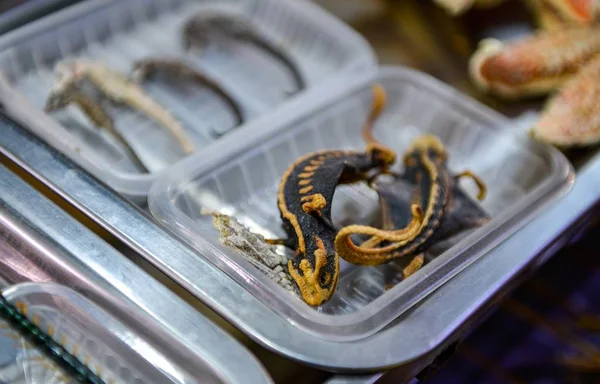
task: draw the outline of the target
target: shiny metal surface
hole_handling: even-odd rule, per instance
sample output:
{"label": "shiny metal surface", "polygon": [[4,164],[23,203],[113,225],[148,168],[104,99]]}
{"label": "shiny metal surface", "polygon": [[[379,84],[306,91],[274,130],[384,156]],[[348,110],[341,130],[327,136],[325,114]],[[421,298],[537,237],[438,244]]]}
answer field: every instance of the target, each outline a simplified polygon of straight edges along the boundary
{"label": "shiny metal surface", "polygon": [[[217,268],[198,256],[191,250],[155,224],[140,210],[120,197],[52,149],[13,124],[7,124],[0,139],[3,153],[26,169],[130,246],[259,343],[290,358],[330,370],[349,372],[371,371],[401,366],[406,376],[414,375],[431,362],[444,347],[459,337],[469,324],[470,318],[500,289],[536,258],[544,255],[545,246],[552,241],[595,202],[600,182],[584,176],[584,181],[576,184],[573,191],[536,221],[537,225],[529,225],[517,235],[525,234],[525,241],[512,242],[512,238],[462,272],[392,324],[368,339],[349,343],[343,343],[320,340],[307,335],[276,315]],[[581,173],[600,171],[600,157]],[[170,268],[163,264],[160,255],[169,254],[173,259]],[[571,216],[565,216],[565,206]]]}
{"label": "shiny metal surface", "polygon": [[[90,231],[57,207],[7,169],[0,165],[0,251],[3,255],[1,279],[13,284],[24,281],[54,281],[71,287],[111,312],[123,322],[138,330],[149,342],[165,355],[169,356],[189,377],[204,383],[271,383],[270,379],[262,367],[251,354],[228,335]],[[8,138],[3,134],[2,139]]]}

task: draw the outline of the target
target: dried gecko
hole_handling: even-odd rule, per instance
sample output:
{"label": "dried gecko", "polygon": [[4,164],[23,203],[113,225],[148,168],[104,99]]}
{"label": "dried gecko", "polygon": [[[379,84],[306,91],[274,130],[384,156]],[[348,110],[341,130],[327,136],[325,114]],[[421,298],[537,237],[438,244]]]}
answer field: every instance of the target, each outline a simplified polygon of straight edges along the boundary
{"label": "dried gecko", "polygon": [[[330,300],[337,286],[339,279],[339,258],[334,242],[337,231],[331,220],[331,213],[334,194],[339,185],[369,180],[376,175],[387,172],[395,160],[396,154],[391,149],[376,141],[372,134],[373,125],[380,115],[385,105],[386,93],[382,86],[377,85],[372,88],[373,94],[373,104],[366,123],[363,128],[363,135],[368,147],[363,151],[323,150],[307,154],[293,162],[283,174],[278,191],[278,205],[286,238],[267,240],[272,243],[284,245],[296,251],[296,257],[288,262],[288,270],[306,303],[312,306],[318,306]],[[407,232],[419,226],[420,215],[416,207],[413,221],[408,226]]]}
{"label": "dried gecko", "polygon": [[[335,240],[335,248],[341,258],[355,265],[379,265],[403,257],[410,257],[420,254],[437,241],[444,239],[466,227],[473,227],[474,223],[480,222],[480,211],[473,208],[466,199],[454,200],[465,196],[455,186],[456,180],[465,177],[473,178],[479,189],[478,200],[485,198],[486,188],[482,180],[468,170],[456,175],[451,175],[447,167],[448,154],[444,146],[435,135],[423,135],[415,140],[404,156],[405,172],[399,177],[415,186],[413,202],[408,203],[403,207],[396,206],[391,209],[394,197],[382,189],[380,193],[383,210],[390,216],[386,220],[395,228],[391,231],[362,225],[352,225],[342,228],[338,233]],[[411,226],[403,227],[407,220],[414,222],[415,207],[422,207],[423,217],[416,229]],[[357,246],[352,239],[352,235],[366,235],[372,237],[365,243]]]}
{"label": "dried gecko", "polygon": [[90,120],[94,125],[111,133],[121,144],[128,154],[130,158],[134,160],[137,166],[145,172],[149,172],[135,151],[117,129],[115,128],[113,119],[107,112],[102,104],[98,102],[91,96],[82,91],[76,83],[70,83],[59,91],[52,93],[46,103],[45,112],[53,112],[65,108],[71,104],[75,104]]}
{"label": "dried gecko", "polygon": [[252,44],[268,53],[277,59],[289,69],[294,79],[296,86],[296,92],[305,89],[306,84],[298,66],[283,50],[278,48],[272,43],[266,40],[262,35],[257,32],[249,22],[242,19],[243,15],[232,14],[224,12],[220,13],[210,13],[202,12],[191,17],[186,23],[183,29],[183,33],[184,45],[187,50],[193,47],[204,47],[214,33],[228,36],[236,40],[246,42]]}
{"label": "dried gecko", "polygon": [[57,93],[63,93],[65,88],[69,87],[71,83],[83,80],[88,80],[107,98],[114,102],[128,105],[155,120],[169,130],[179,143],[185,153],[188,154],[194,151],[194,145],[179,122],[164,108],[152,99],[136,84],[102,63],[86,59],[78,58],[69,63],[62,62],[57,64],[55,70],[58,76],[58,81],[51,92],[50,97]]}
{"label": "dried gecko", "polygon": [[207,75],[195,69],[188,64],[180,60],[164,58],[158,58],[150,57],[139,61],[134,64],[133,79],[138,82],[142,82],[157,72],[162,71],[179,78],[188,79],[201,86],[206,86],[216,93],[226,102],[233,112],[237,121],[236,125],[241,125],[244,121],[243,113],[239,104],[214,80]]}

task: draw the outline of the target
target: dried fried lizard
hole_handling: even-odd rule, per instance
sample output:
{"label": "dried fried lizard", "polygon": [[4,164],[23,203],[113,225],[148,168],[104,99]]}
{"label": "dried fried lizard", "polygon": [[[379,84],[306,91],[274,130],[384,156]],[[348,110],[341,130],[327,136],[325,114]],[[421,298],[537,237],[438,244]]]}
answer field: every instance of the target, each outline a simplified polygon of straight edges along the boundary
{"label": "dried fried lizard", "polygon": [[53,112],[65,108],[71,104],[76,105],[90,120],[94,125],[111,133],[119,142],[126,151],[130,158],[134,160],[135,164],[145,172],[149,172],[135,151],[117,129],[115,128],[113,119],[108,113],[103,106],[92,97],[81,90],[76,83],[70,83],[58,91],[51,94],[47,101],[45,108],[45,112]]}
{"label": "dried fried lizard", "polygon": [[[371,130],[385,103],[385,92],[381,86],[373,86],[374,103],[363,132],[367,147],[365,152],[353,151],[328,150],[307,154],[294,162],[284,174],[279,185],[278,204],[287,238],[278,240],[266,240],[272,243],[284,245],[296,251],[296,257],[288,262],[288,269],[305,302],[312,306],[321,305],[330,299],[337,285],[339,277],[339,259],[334,245],[334,241],[337,231],[331,221],[331,209],[333,196],[338,185],[368,180],[375,174],[384,173],[394,163],[396,155],[393,151],[374,140]],[[419,221],[419,215],[416,211],[414,221]],[[416,223],[411,223],[409,227],[415,227]]]}
{"label": "dried fried lizard", "polygon": [[257,47],[267,52],[271,55],[276,58],[289,69],[294,79],[296,86],[296,92],[302,91],[307,86],[298,66],[283,50],[278,48],[255,30],[250,23],[242,19],[243,15],[224,13],[211,13],[203,12],[197,14],[190,18],[183,28],[183,38],[185,48],[189,50],[193,47],[203,48],[215,33],[222,35],[228,36],[236,40],[252,44]]}
{"label": "dried fried lizard", "polygon": [[139,86],[122,75],[101,63],[94,61],[80,58],[68,63],[62,62],[57,64],[56,69],[58,80],[49,97],[52,98],[54,94],[61,93],[74,82],[88,80],[108,99],[114,102],[127,105],[145,114],[167,128],[179,143],[185,154],[189,154],[194,151],[194,145],[179,122],[165,109],[147,95]]}
{"label": "dried fried lizard", "polygon": [[[342,228],[336,236],[335,247],[340,257],[353,264],[362,265],[379,265],[401,257],[413,257],[422,253],[431,245],[448,237],[467,227],[477,225],[485,220],[484,214],[468,199],[456,184],[456,180],[463,177],[470,177],[476,182],[480,190],[478,199],[483,199],[485,195],[485,184],[469,170],[452,177],[447,168],[447,151],[437,137],[425,134],[413,143],[404,157],[405,172],[399,177],[414,186],[413,202],[401,204],[395,195],[394,187],[381,185],[378,189],[384,217],[384,229],[392,226],[395,230],[386,230],[368,226],[352,225]],[[424,212],[422,220],[409,238],[405,237],[406,232],[404,228],[408,217],[415,216],[415,207],[423,207]],[[351,238],[352,235],[364,235],[372,237],[361,245],[356,245]]]}
{"label": "dried fried lizard", "polygon": [[180,60],[163,58],[146,58],[135,63],[132,77],[138,82],[144,81],[158,71],[164,71],[170,75],[189,80],[200,86],[206,86],[216,93],[226,102],[233,112],[237,120],[236,125],[241,125],[244,121],[242,110],[240,106],[215,80],[195,69],[188,64]]}

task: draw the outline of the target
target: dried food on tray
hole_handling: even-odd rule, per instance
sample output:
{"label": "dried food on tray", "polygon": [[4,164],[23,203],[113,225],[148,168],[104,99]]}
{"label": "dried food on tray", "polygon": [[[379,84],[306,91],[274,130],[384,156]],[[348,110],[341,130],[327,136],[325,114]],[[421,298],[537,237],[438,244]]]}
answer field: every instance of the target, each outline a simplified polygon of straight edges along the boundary
{"label": "dried food on tray", "polygon": [[249,228],[242,224],[234,217],[217,212],[203,209],[202,214],[207,215],[209,214],[213,216],[213,226],[219,231],[220,237],[220,241],[225,245],[236,250],[247,260],[253,265],[286,290],[297,293],[292,284],[291,279],[286,269],[287,259],[283,256],[277,253],[274,245],[268,243],[263,236],[251,232]]}
{"label": "dried food on tray", "polygon": [[[482,181],[469,170],[452,176],[447,167],[448,155],[446,149],[439,139],[432,135],[425,135],[416,139],[409,148],[404,157],[405,172],[397,178],[409,182],[392,184],[398,189],[408,185],[413,191],[412,198],[406,202],[396,197],[397,192],[388,185],[379,191],[383,222],[382,229],[368,226],[353,225],[342,228],[336,236],[335,245],[339,256],[350,263],[360,265],[379,265],[398,258],[412,258],[424,252],[432,245],[448,238],[462,230],[481,225],[487,221],[487,215],[479,208],[462,192],[457,184],[458,178],[469,177],[475,181],[479,189],[478,200],[484,199],[486,188]],[[356,245],[350,236],[372,236],[360,245]],[[417,207],[421,211],[419,220],[415,221]]]}
{"label": "dried food on tray", "polygon": [[[552,148],[534,143],[523,142],[521,135],[508,134],[511,122],[430,77],[411,70],[389,68],[370,78],[347,80],[349,84],[331,95],[314,100],[311,108],[284,121],[278,119],[256,136],[234,145],[229,152],[206,159],[206,163],[196,164],[188,157],[151,190],[149,202],[153,215],[168,226],[283,318],[305,331],[329,339],[354,340],[373,334],[484,254],[487,249],[512,234],[540,200],[541,196],[555,190],[550,184],[558,164],[565,165],[564,157]],[[281,228],[281,213],[276,202],[281,181],[289,166],[308,154],[331,149],[364,152],[363,127],[373,101],[373,84],[384,85],[388,106],[373,126],[373,135],[400,156],[415,139],[428,133],[437,136],[449,152],[448,166],[453,174],[466,168],[483,177],[487,185],[493,186],[479,208],[465,214],[476,218],[487,212],[492,219],[485,225],[475,222],[471,230],[456,229],[455,236],[431,246],[424,254],[371,267],[354,265],[339,258],[339,281],[331,299],[316,308],[293,298],[237,253],[222,246],[209,218],[198,215],[202,206],[233,216],[267,239],[285,237],[289,234]],[[386,179],[402,173],[402,164],[398,162],[389,170],[392,174],[350,185],[338,185],[333,196],[331,220],[337,229],[353,224],[380,227],[377,191],[368,185],[383,186]],[[398,198],[410,214],[414,186],[407,182],[397,192]],[[460,180],[460,187],[474,205],[477,191],[471,180]],[[282,247],[277,250],[293,260],[295,253]],[[233,141],[244,137],[239,130],[228,137]],[[323,202],[318,198],[307,210],[320,206]],[[369,238],[355,238],[356,244]],[[406,180],[391,178],[393,182]]]}
{"label": "dried food on tray", "polygon": [[[180,144],[164,130],[162,122],[125,105],[108,109],[116,127],[129,142],[150,172],[141,172],[123,148],[104,131],[96,130],[79,111],[69,108],[51,117],[41,112],[47,96],[55,82],[53,69],[58,62],[81,58],[98,61],[127,76],[135,62],[144,58],[169,57],[180,59],[215,80],[241,106],[244,125],[258,118],[263,118],[292,101],[290,95],[297,87],[289,68],[267,51],[213,30],[210,34],[210,45],[200,52],[186,50],[183,46],[182,29],[191,16],[202,14],[225,14],[251,24],[254,33],[292,61],[307,90],[354,72],[373,68],[376,60],[371,48],[359,34],[310,2],[267,0],[218,1],[168,0],[139,2],[91,0],[48,16],[0,39],[0,96],[8,107],[7,112],[16,120],[115,190],[136,203],[144,204],[153,181],[185,156]],[[160,81],[144,83],[143,91],[180,121],[196,149],[209,150],[239,125],[235,114],[221,96],[206,87],[198,87],[190,81],[175,80],[173,84]],[[215,40],[217,36],[225,37],[222,45]],[[306,101],[298,103],[301,110],[306,105]],[[294,101],[302,97],[297,92]],[[261,128],[253,129],[252,136]]]}
{"label": "dried food on tray", "polygon": [[94,384],[105,383],[181,383],[189,378],[186,372],[138,335],[135,330],[123,324],[103,309],[69,288],[53,283],[23,283],[6,288],[0,301],[0,316],[10,328],[0,329],[0,336],[16,338],[19,343],[7,370],[16,375],[24,373],[25,382],[40,383],[67,383],[77,382]]}
{"label": "dried food on tray", "polygon": [[118,141],[134,163],[144,172],[148,172],[148,170],[135,150],[115,127],[114,121],[105,107],[104,103],[82,90],[78,83],[73,82],[65,85],[51,94],[48,99],[45,108],[48,113],[63,109],[73,104],[77,106],[88,118],[95,126],[106,130]]}
{"label": "dried food on tray", "polygon": [[240,125],[244,123],[244,117],[241,106],[219,83],[208,75],[201,72],[188,63],[180,59],[159,57],[148,57],[134,63],[134,69],[131,77],[138,82],[142,82],[161,72],[168,74],[172,77],[190,81],[199,86],[207,87],[220,96],[228,105],[236,117],[236,125]]}
{"label": "dried food on tray", "polygon": [[299,92],[306,88],[306,83],[298,65],[295,62],[285,51],[277,46],[259,33],[245,17],[237,12],[213,11],[200,11],[186,21],[183,30],[183,41],[184,47],[188,50],[202,49],[208,45],[215,38],[229,37],[237,41],[251,44],[266,52],[275,58],[288,68],[295,82],[296,88],[291,94]]}
{"label": "dried food on tray", "polygon": [[126,105],[142,113],[156,121],[169,131],[178,142],[184,153],[188,154],[194,151],[194,144],[188,136],[179,121],[167,110],[151,98],[136,84],[120,73],[112,69],[101,62],[82,58],[78,58],[68,62],[59,62],[56,66],[57,82],[50,92],[49,99],[59,97],[75,83],[88,80],[104,97],[113,102]]}
{"label": "dried food on tray", "polygon": [[[529,4],[538,21],[541,30],[534,35],[507,44],[495,39],[483,39],[470,61],[469,72],[473,81],[480,89],[504,98],[515,99],[547,94],[558,91],[557,95],[551,97],[542,111],[540,119],[532,128],[532,136],[544,142],[563,147],[592,145],[600,142],[600,114],[595,106],[600,95],[600,71],[597,59],[600,55],[600,0],[531,0]],[[446,1],[447,3],[456,5],[464,1]]]}
{"label": "dried food on tray", "polygon": [[[484,198],[486,189],[484,183],[470,171],[451,176],[447,168],[448,154],[440,140],[432,135],[424,135],[415,140],[404,157],[405,173],[397,177],[400,182],[385,185],[379,192],[383,218],[381,228],[359,225],[350,225],[339,230],[333,223],[331,216],[334,194],[339,185],[366,182],[372,184],[380,175],[391,174],[390,169],[396,159],[395,152],[376,141],[372,133],[373,125],[383,110],[386,97],[382,87],[377,85],[373,87],[373,105],[363,129],[363,137],[367,144],[366,152],[327,150],[307,154],[292,163],[280,181],[277,201],[287,239],[266,240],[266,243],[284,245],[296,252],[293,259],[288,261],[288,272],[304,301],[311,306],[319,306],[330,300],[334,293],[339,279],[339,257],[355,265],[379,265],[400,258],[409,260],[403,271],[404,279],[417,271],[424,263],[423,253],[433,244],[447,239],[459,232],[482,225],[488,220],[488,215],[465,195],[457,184],[458,178],[471,177],[479,188],[479,200]],[[222,239],[231,236],[231,217],[214,214],[214,226],[220,230]],[[247,253],[250,258],[257,259],[269,268],[273,268],[269,261],[253,255],[257,247],[244,250],[245,240],[242,245],[234,244],[235,248]],[[360,245],[355,245],[351,236],[372,236]],[[407,188],[412,198],[404,199],[400,197]],[[242,228],[243,236],[257,237]],[[260,245],[264,246],[265,240],[260,236]],[[273,254],[280,263],[279,255]],[[234,234],[241,231],[233,229]]]}
{"label": "dried food on tray", "polygon": [[393,151],[374,140],[371,131],[385,104],[385,93],[382,87],[376,85],[373,89],[374,100],[371,112],[364,126],[363,133],[367,146],[365,151],[326,150],[310,153],[294,161],[283,175],[280,182],[277,201],[287,238],[278,240],[268,240],[274,244],[284,245],[295,251],[296,257],[288,262],[288,270],[306,303],[313,306],[321,305],[329,300],[335,291],[339,278],[339,259],[334,243],[337,231],[331,220],[331,209],[336,188],[340,185],[365,181],[380,173],[386,173],[397,157]]}

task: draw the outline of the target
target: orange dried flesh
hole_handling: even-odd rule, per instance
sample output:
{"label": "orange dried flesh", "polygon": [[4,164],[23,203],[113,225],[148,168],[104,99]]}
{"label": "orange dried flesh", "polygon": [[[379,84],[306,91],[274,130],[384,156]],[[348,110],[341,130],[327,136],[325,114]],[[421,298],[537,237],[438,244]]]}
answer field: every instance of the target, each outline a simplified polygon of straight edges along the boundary
{"label": "orange dried flesh", "polygon": [[594,59],[584,66],[576,76],[566,83],[561,92],[549,101],[540,120],[534,129],[534,136],[544,141],[561,146],[586,145],[594,144],[600,141],[600,55],[597,55]]}
{"label": "orange dried flesh", "polygon": [[483,78],[491,83],[500,83],[512,86],[526,85],[528,83],[547,78],[571,75],[577,72],[578,68],[600,52],[600,27],[591,28],[575,27],[570,29],[544,32],[506,46],[500,53],[490,57],[481,64],[480,72]]}

